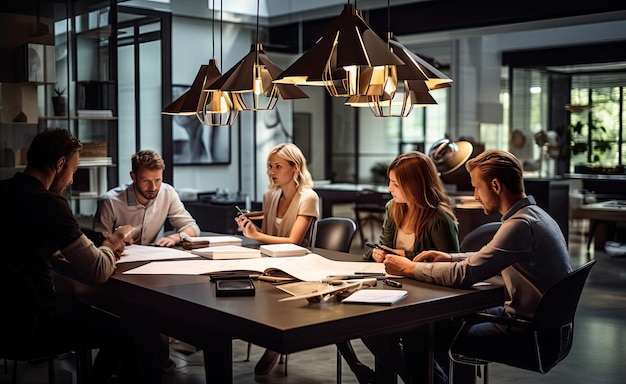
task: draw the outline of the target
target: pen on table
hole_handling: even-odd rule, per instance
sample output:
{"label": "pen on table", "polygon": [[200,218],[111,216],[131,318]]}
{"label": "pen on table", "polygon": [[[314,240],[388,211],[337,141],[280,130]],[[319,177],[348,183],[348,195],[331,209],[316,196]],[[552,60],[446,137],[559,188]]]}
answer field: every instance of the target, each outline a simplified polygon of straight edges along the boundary
{"label": "pen on table", "polygon": [[402,287],[402,283],[392,280],[388,279],[384,279],[383,282],[383,284],[393,287],[397,288],[401,288]]}
{"label": "pen on table", "polygon": [[358,275],[375,276],[386,276],[386,273],[384,272],[372,272],[356,271],[358,272],[354,272],[353,275]]}

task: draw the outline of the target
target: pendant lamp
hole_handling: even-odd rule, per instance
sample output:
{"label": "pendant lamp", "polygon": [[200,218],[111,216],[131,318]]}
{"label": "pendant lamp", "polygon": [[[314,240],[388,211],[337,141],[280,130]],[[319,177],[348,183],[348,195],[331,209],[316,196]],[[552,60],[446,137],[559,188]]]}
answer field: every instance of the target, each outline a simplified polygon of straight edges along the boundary
{"label": "pendant lamp", "polygon": [[281,96],[285,100],[307,98],[309,97],[293,84],[276,84],[272,81],[282,73],[282,69],[272,63],[263,50],[262,44],[258,43],[259,17],[259,1],[257,0],[257,43],[252,45],[250,52],[226,73],[209,86],[210,89],[218,89],[229,92],[235,104],[240,106],[242,110],[272,110]]}
{"label": "pendant lamp", "polygon": [[196,75],[191,87],[177,99],[163,109],[161,113],[168,115],[192,115],[196,114],[198,103],[209,69],[209,65],[202,65]]}
{"label": "pendant lamp", "polygon": [[[221,77],[221,73],[217,67],[217,62],[214,58],[209,61],[209,67],[207,71],[207,76],[197,104],[196,115],[202,124],[212,126],[230,126],[236,121],[241,107],[236,101],[234,102],[229,92],[211,88],[211,85]],[[213,0],[212,13],[213,11],[212,24],[213,48],[213,52],[215,51],[214,12],[215,14],[214,0]],[[223,9],[222,2],[220,2],[220,40],[222,36],[222,15]],[[220,53],[223,45],[220,41]]]}
{"label": "pendant lamp", "polygon": [[276,79],[274,83],[288,84],[325,86],[332,96],[339,97],[382,95],[383,87],[396,85],[390,84],[385,84],[385,66],[399,66],[404,64],[400,58],[390,51],[385,43],[369,26],[364,20],[359,12],[350,4],[346,4],[340,16],[329,25],[325,33],[312,48],[307,51]]}
{"label": "pendant lamp", "polygon": [[437,104],[433,97],[429,94],[430,86],[434,88],[448,86],[452,80],[405,47],[393,36],[390,26],[390,0],[388,0],[387,9],[388,30],[387,37],[387,48],[399,57],[406,65],[385,65],[382,93],[378,95],[374,95],[348,98],[345,104],[356,107],[369,107],[376,117],[407,117],[415,106],[421,107]]}

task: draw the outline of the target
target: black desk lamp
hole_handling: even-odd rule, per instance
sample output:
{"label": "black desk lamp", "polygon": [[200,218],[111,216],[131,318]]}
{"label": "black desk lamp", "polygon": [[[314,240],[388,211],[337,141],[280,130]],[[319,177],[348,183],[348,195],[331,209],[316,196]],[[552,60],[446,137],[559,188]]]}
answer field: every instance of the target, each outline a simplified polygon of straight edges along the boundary
{"label": "black desk lamp", "polygon": [[470,157],[474,148],[471,143],[467,141],[452,142],[447,139],[440,139],[433,144],[429,151],[429,156],[434,162],[441,176],[449,174],[461,167]]}

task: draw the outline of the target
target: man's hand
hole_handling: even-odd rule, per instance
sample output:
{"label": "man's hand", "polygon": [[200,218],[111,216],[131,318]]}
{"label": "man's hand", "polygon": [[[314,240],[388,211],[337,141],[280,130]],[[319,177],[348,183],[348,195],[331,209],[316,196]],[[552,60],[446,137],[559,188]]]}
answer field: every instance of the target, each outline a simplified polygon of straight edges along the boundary
{"label": "man's hand", "polygon": [[452,260],[451,256],[447,253],[439,251],[432,250],[428,250],[422,252],[414,257],[413,261],[418,262],[449,262]]}
{"label": "man's hand", "polygon": [[403,256],[398,256],[387,254],[384,261],[385,269],[388,274],[394,275],[398,275],[410,277],[414,277],[415,262],[409,260]]}
{"label": "man's hand", "polygon": [[130,225],[125,225],[116,228],[112,233],[105,232],[103,235],[105,239],[101,245],[106,246],[113,250],[117,260],[119,260],[125,248],[124,239],[130,235],[134,229],[134,227]]}

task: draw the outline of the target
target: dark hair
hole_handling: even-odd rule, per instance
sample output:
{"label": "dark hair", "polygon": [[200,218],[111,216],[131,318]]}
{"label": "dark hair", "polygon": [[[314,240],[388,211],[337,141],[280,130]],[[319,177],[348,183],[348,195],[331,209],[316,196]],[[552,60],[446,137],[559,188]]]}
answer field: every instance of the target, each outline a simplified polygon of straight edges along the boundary
{"label": "dark hair", "polygon": [[477,166],[479,169],[480,176],[485,182],[490,182],[494,179],[498,179],[512,194],[519,194],[524,193],[523,170],[521,163],[514,155],[506,151],[493,149],[483,152],[474,158],[469,160],[465,165],[468,172],[472,172]]}
{"label": "dark hair", "polygon": [[70,133],[69,130],[62,128],[48,128],[36,135],[29,148],[27,154],[27,163],[28,167],[42,171],[45,171],[51,168],[55,168],[58,160],[62,157],[68,158],[81,149],[82,149],[82,144],[79,139]]}
{"label": "dark hair", "polygon": [[457,219],[451,205],[451,200],[446,191],[440,178],[435,165],[431,158],[420,152],[414,151],[401,154],[389,164],[387,174],[394,170],[400,188],[409,205],[414,207],[420,214],[415,217],[408,217],[408,208],[406,204],[397,204],[392,201],[391,213],[396,223],[400,226],[407,220],[409,224],[415,228],[416,233],[421,233],[426,223],[437,211],[441,211],[448,215],[457,223]]}
{"label": "dark hair", "polygon": [[151,170],[165,170],[165,162],[159,154],[152,150],[142,150],[132,155],[131,159],[132,167],[132,172],[137,173],[140,167],[142,167]]}

